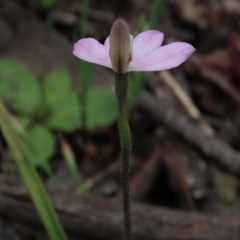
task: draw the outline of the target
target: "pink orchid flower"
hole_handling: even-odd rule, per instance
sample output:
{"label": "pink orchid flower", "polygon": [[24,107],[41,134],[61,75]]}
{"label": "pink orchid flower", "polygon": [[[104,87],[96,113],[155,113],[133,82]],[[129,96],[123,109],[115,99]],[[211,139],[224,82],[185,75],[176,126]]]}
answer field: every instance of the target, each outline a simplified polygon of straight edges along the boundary
{"label": "pink orchid flower", "polygon": [[[148,30],[141,33],[134,38],[131,35],[129,36],[131,45],[129,61],[127,69],[128,72],[135,71],[157,71],[170,69],[178,66],[186,60],[195,50],[193,46],[187,43],[183,42],[177,42],[168,44],[164,46],[161,46],[164,38],[164,34],[158,31],[154,30]],[[85,38],[80,40],[74,45],[74,49],[73,54],[77,57],[85,61],[101,65],[109,68],[113,68],[111,60],[109,55],[110,47],[110,37],[108,37],[103,44],[99,43],[96,39],[92,38]]]}

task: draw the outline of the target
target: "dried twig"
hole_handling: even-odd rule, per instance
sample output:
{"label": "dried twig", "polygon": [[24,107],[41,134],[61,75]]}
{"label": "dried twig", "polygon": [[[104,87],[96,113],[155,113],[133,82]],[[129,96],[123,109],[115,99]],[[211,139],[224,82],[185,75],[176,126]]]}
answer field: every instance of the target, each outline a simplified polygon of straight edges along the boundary
{"label": "dried twig", "polygon": [[[224,240],[228,239],[235,240],[239,239],[240,231],[240,221],[236,219],[227,219],[194,213],[187,213],[169,210],[162,208],[153,207],[134,204],[132,213],[133,223],[133,229],[134,239],[141,240],[181,240],[211,240],[213,239]],[[98,240],[122,240],[122,219],[121,204],[111,200],[98,198],[93,196],[84,196],[66,192],[56,192],[51,194],[52,200],[59,215],[64,227],[70,236],[74,236],[79,239]],[[37,230],[42,230],[42,226],[34,207],[28,197],[26,190],[19,186],[18,182],[6,182],[1,179],[0,184],[0,218],[5,220],[17,222]],[[10,186],[16,186],[15,190]]]}
{"label": "dried twig", "polygon": [[204,131],[207,135],[212,136],[214,135],[214,131],[210,125],[205,121],[202,118],[201,113],[199,110],[188,95],[181,86],[176,80],[172,74],[168,71],[163,71],[159,73],[160,76],[164,82],[172,91],[177,98],[184,107],[189,115],[189,116],[195,120],[197,120]]}
{"label": "dried twig", "polygon": [[223,76],[223,75],[216,71],[204,65],[196,55],[195,57],[190,59],[191,63],[196,67],[197,67],[201,75],[206,79],[214,83],[215,84],[225,92],[235,101],[238,103],[240,103],[240,92],[235,88],[231,85],[230,81]]}
{"label": "dried twig", "polygon": [[140,97],[140,107],[149,112],[157,119],[165,125],[173,130],[181,136],[203,154],[206,156],[206,160],[210,160],[220,168],[224,171],[227,171],[239,177],[240,177],[240,153],[236,151],[224,142],[216,137],[211,137],[207,136],[197,124],[192,120],[185,115],[180,113],[174,109],[170,109],[166,107],[169,104],[161,104],[166,100],[162,99],[160,101],[150,94],[144,90]]}

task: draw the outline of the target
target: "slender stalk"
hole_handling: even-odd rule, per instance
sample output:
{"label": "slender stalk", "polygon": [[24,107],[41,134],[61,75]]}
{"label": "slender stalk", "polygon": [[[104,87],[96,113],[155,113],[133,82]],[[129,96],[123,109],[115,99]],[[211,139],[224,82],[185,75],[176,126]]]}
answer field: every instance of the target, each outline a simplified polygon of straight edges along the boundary
{"label": "slender stalk", "polygon": [[87,26],[86,28],[87,23],[87,19],[89,6],[89,0],[84,0],[83,3],[82,14],[80,28],[81,38],[83,38],[86,36],[86,32]]}
{"label": "slender stalk", "polygon": [[[82,117],[81,115],[83,129],[85,129],[87,120],[86,117],[87,99],[91,84],[92,72],[92,64],[89,63],[84,61],[80,60],[79,71],[80,69],[80,81],[81,87],[80,94],[80,98],[82,109]],[[81,20],[79,26],[80,37],[82,38],[86,37],[87,31],[87,20],[89,8],[90,0],[83,0],[85,1],[80,1],[83,5],[81,17]]]}
{"label": "slender stalk", "polygon": [[158,22],[158,17],[159,19],[160,14],[164,1],[165,0],[154,0],[154,3],[153,1],[151,12],[149,24],[150,29],[154,29],[156,26]]}
{"label": "slender stalk", "polygon": [[131,142],[131,134],[128,122],[127,104],[128,90],[128,73],[123,74],[115,73],[115,88],[119,106],[119,113],[117,123],[118,121],[118,127],[121,144],[122,169],[122,177],[123,199],[124,218],[125,232],[125,240],[132,240],[131,225],[131,216],[130,199],[129,180],[130,164]]}
{"label": "slender stalk", "polygon": [[40,80],[40,89],[41,93],[40,98],[41,96],[42,109],[43,113],[45,113],[46,107],[45,91],[44,87],[46,79],[47,72],[48,58],[49,44],[51,31],[53,28],[54,23],[52,18],[50,17],[52,16],[48,16],[45,22],[45,31],[44,40],[41,51],[41,72],[39,80]]}

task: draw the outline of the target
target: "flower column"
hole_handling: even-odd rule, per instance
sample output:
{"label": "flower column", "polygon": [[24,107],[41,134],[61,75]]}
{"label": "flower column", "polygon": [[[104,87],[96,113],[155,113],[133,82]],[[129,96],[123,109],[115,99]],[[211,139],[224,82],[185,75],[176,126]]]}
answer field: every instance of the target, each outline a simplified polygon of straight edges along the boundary
{"label": "flower column", "polygon": [[128,121],[127,100],[128,94],[128,75],[127,70],[129,62],[131,58],[131,42],[129,30],[124,22],[120,20],[117,20],[112,27],[110,35],[110,56],[112,64],[113,69],[115,74],[115,87],[119,108],[118,123],[118,127],[121,144],[122,164],[122,178],[123,198],[124,220],[125,232],[125,236],[126,240],[132,240],[131,227],[131,218],[130,201],[129,178],[129,162],[131,150],[131,135],[129,126]]}

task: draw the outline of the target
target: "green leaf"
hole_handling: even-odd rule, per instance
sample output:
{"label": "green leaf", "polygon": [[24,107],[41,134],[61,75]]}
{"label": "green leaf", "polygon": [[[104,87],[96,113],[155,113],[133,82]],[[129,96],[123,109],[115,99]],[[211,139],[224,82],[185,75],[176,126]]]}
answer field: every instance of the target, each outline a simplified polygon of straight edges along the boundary
{"label": "green leaf", "polygon": [[17,119],[22,127],[26,129],[30,124],[31,122],[31,118],[30,118],[27,116],[18,116]]}
{"label": "green leaf", "polygon": [[49,158],[51,157],[54,151],[55,140],[54,139],[53,135],[44,127],[40,125],[36,125],[25,134],[24,138],[27,146],[33,155],[34,157],[32,160],[32,164],[35,166],[40,166],[44,168],[44,169],[48,169],[49,168],[48,163]]}
{"label": "green leaf", "polygon": [[24,65],[17,61],[9,58],[0,58],[0,96],[4,98],[4,99],[12,109],[20,113],[32,114],[40,104],[40,90],[38,82],[34,74],[24,66]]}
{"label": "green leaf", "polygon": [[33,114],[39,106],[40,104],[40,90],[39,85],[36,78],[34,74],[29,71],[25,71],[18,75],[19,76],[15,79],[11,79],[13,80],[9,83],[12,90],[11,94],[12,100],[12,101],[11,105],[13,109],[19,112],[30,114]]}
{"label": "green leaf", "polygon": [[46,102],[50,109],[50,117],[46,123],[49,127],[61,130],[67,131],[71,131],[80,126],[81,124],[80,118],[81,114],[80,104],[76,93],[71,92],[71,80],[68,72],[64,69],[58,69],[49,74],[45,83],[44,89],[46,100]]}
{"label": "green leaf", "polygon": [[47,122],[46,121],[47,126],[57,129],[67,131],[71,131],[81,126],[81,107],[76,93],[72,93],[70,96],[70,94],[66,96],[60,101],[56,103],[52,109],[51,115]]}
{"label": "green leaf", "polygon": [[56,69],[48,75],[44,84],[44,92],[46,100],[47,105],[52,106],[53,106],[59,101],[70,93],[71,89],[71,79],[69,74],[67,70],[63,69]]}
{"label": "green leaf", "polygon": [[86,114],[86,124],[88,129],[92,129],[96,127],[105,126],[106,126],[113,123],[117,118],[118,114],[118,106],[117,101],[115,95],[111,90],[107,88],[100,87],[98,88],[94,88],[90,89],[87,101]]}
{"label": "green leaf", "polygon": [[8,79],[10,79],[14,77],[15,75],[24,70],[25,70],[25,67],[19,62],[15,60],[8,58],[0,58],[0,95],[1,97],[7,95],[9,92]]}

